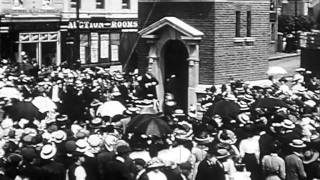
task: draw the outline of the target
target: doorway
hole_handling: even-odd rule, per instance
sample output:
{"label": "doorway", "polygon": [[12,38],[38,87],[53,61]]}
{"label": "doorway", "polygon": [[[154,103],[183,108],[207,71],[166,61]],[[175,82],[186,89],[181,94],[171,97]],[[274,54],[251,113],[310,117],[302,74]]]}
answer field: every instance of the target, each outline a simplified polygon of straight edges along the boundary
{"label": "doorway", "polygon": [[188,82],[189,78],[188,67],[188,63],[187,59],[189,56],[186,46],[182,42],[178,40],[170,40],[165,43],[163,47],[164,67],[164,73],[165,77],[164,86],[165,93],[169,92],[173,94],[177,103],[178,107],[182,109],[187,113],[188,107]]}

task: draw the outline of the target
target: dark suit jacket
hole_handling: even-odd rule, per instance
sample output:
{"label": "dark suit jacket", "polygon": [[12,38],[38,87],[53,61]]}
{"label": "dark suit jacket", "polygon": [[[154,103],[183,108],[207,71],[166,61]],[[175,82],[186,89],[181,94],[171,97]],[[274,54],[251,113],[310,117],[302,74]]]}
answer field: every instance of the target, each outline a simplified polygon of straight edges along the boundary
{"label": "dark suit jacket", "polygon": [[218,180],[225,180],[225,176],[224,169],[222,163],[218,162],[214,164],[209,164],[209,163],[206,158],[205,160],[201,161],[198,167],[198,171],[195,180],[213,180],[211,179]]}

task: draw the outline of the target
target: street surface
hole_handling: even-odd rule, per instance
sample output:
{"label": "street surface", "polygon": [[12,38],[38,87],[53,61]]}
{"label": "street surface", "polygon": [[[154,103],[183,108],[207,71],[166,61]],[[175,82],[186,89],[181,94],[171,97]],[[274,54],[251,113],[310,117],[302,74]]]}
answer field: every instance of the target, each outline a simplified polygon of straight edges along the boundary
{"label": "street surface", "polygon": [[288,57],[277,60],[275,60],[269,61],[269,67],[274,66],[278,66],[283,67],[286,71],[287,69],[288,74],[286,75],[293,75],[295,70],[296,69],[300,67],[300,56],[297,56],[293,57]]}

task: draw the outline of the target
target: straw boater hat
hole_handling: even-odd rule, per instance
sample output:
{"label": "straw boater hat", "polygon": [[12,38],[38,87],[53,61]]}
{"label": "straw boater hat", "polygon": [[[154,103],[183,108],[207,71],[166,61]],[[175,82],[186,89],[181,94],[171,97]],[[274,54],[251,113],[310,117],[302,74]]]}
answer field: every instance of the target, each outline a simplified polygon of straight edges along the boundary
{"label": "straw boater hat", "polygon": [[214,152],[216,158],[218,159],[222,159],[227,157],[231,155],[229,151],[223,148],[221,149],[216,150],[215,154]]}
{"label": "straw boater hat", "polygon": [[295,128],[295,124],[290,120],[288,119],[286,119],[281,122],[282,127],[286,128],[287,129],[294,129]]}
{"label": "straw boater hat", "polygon": [[185,114],[183,110],[181,109],[175,109],[172,115],[175,116],[185,116]]}
{"label": "straw boater hat", "polygon": [[97,134],[93,134],[89,136],[87,142],[88,140],[88,144],[93,148],[96,148],[100,146],[102,144],[102,140]]}
{"label": "straw boater hat", "polygon": [[41,150],[40,155],[41,158],[44,159],[49,159],[53,158],[56,154],[57,150],[55,146],[52,144],[46,144],[48,145],[44,145]]}
{"label": "straw boater hat", "polygon": [[66,132],[62,130],[57,130],[59,131],[56,131],[52,133],[53,141],[57,143],[61,143],[66,140],[67,136]]}
{"label": "straw boater hat", "polygon": [[305,142],[299,139],[293,139],[292,142],[289,143],[290,146],[294,148],[305,148],[306,146],[306,144],[304,143]]}
{"label": "straw boater hat", "polygon": [[84,139],[80,139],[76,141],[76,145],[77,147],[76,151],[81,152],[83,153],[88,151],[89,150],[89,146],[88,142]]}
{"label": "straw boater hat", "polygon": [[165,166],[165,164],[158,158],[154,158],[150,160],[147,164],[147,168],[157,168]]}
{"label": "straw boater hat", "polygon": [[237,140],[237,138],[234,132],[230,130],[220,130],[218,133],[217,137],[218,139],[221,143],[230,144],[235,144]]}
{"label": "straw boater hat", "polygon": [[61,114],[56,117],[57,122],[64,122],[68,120],[68,116],[64,114]]}
{"label": "straw boater hat", "polygon": [[179,127],[175,129],[174,130],[175,137],[176,139],[185,140],[192,140],[193,131],[192,129],[192,125],[185,121],[183,121],[178,123]]}
{"label": "straw boater hat", "polygon": [[303,163],[305,164],[309,164],[315,161],[319,158],[319,152],[311,149],[306,151],[305,152],[303,158]]}
{"label": "straw boater hat", "polygon": [[202,145],[206,145],[211,143],[214,139],[215,138],[211,137],[208,133],[203,132],[202,134],[200,133],[199,135],[195,136],[194,135],[194,140],[197,144]]}

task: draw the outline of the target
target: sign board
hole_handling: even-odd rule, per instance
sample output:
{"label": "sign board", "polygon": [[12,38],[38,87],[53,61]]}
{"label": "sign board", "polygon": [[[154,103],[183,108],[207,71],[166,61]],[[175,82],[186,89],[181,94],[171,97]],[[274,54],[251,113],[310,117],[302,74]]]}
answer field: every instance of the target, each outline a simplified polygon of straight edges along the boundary
{"label": "sign board", "polygon": [[[79,28],[82,29],[134,29],[138,28],[138,21],[136,20],[115,20],[103,22],[94,22],[82,20],[80,20],[79,23]],[[76,29],[77,27],[77,22],[75,21],[70,21],[68,25],[68,29]]]}

